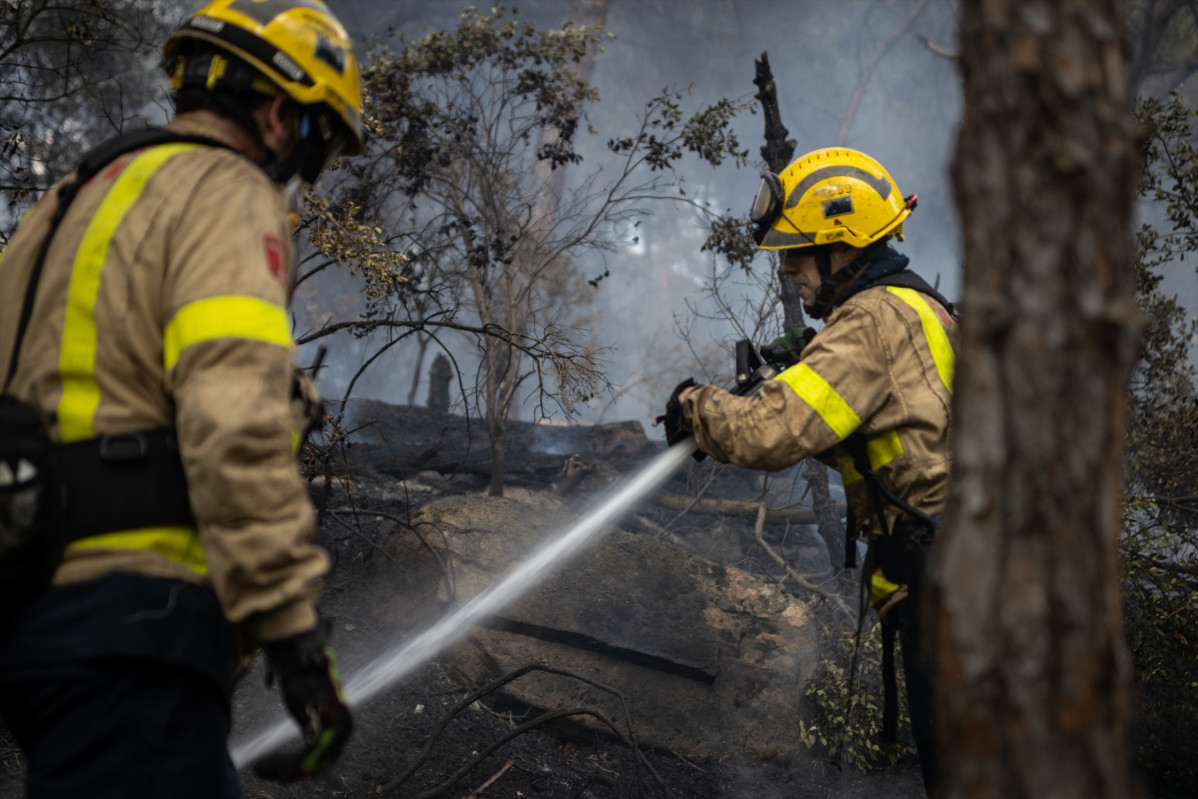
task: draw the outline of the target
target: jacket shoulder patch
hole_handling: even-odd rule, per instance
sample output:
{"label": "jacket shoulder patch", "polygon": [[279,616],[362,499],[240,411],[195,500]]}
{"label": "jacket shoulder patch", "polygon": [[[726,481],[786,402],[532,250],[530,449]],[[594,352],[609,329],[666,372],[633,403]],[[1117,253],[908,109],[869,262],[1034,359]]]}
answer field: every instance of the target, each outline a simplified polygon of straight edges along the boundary
{"label": "jacket shoulder patch", "polygon": [[263,237],[263,243],[265,251],[266,261],[267,266],[273,277],[279,280],[283,280],[283,268],[284,246],[281,240],[272,234],[266,233]]}

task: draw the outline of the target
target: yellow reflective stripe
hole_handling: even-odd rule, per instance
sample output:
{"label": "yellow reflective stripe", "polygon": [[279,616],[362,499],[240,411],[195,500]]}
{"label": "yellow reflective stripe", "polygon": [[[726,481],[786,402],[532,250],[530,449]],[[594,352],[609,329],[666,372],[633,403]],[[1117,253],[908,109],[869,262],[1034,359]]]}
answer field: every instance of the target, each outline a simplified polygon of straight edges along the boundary
{"label": "yellow reflective stripe", "polygon": [[919,316],[923,332],[941,380],[950,394],[952,394],[955,368],[955,357],[947,334],[936,313],[929,305],[929,301],[913,289],[891,286],[887,289],[914,309]]}
{"label": "yellow reflective stripe", "polygon": [[71,550],[100,549],[119,549],[153,551],[172,561],[181,565],[201,576],[207,575],[208,568],[196,528],[187,526],[143,527],[135,530],[106,533],[78,540],[67,546]]}
{"label": "yellow reflective stripe", "polygon": [[889,464],[904,452],[897,431],[890,430],[870,440],[867,445],[867,449],[871,467],[876,471]]}
{"label": "yellow reflective stripe", "polygon": [[[891,430],[871,439],[867,443],[867,451],[871,468],[876,471],[891,463],[903,453],[903,448],[896,430]],[[851,457],[844,457],[837,460],[843,483],[848,484],[856,482],[864,478],[857,470]]]}
{"label": "yellow reflective stripe", "polygon": [[845,456],[838,459],[838,469],[841,475],[842,483],[848,485],[860,481],[863,477],[856,468],[852,457]]}
{"label": "yellow reflective stripe", "polygon": [[196,144],[171,144],[152,148],[135,157],[119,174],[88,225],[75,258],[70,279],[59,364],[62,392],[57,411],[61,440],[65,443],[94,437],[94,414],[101,398],[95,372],[97,337],[94,310],[110,245],[126,214],[140,196],[149,178],[171,157],[181,152],[202,147]]}
{"label": "yellow reflective stripe", "polygon": [[871,576],[870,583],[870,605],[875,608],[882,604],[895,592],[899,590],[900,586],[888,580],[880,572],[876,572]]}
{"label": "yellow reflective stripe", "polygon": [[228,295],[202,299],[183,306],[168,323],[164,331],[164,367],[168,371],[174,367],[185,350],[193,345],[222,338],[238,338],[264,342],[288,348],[293,346],[288,315],[285,309],[273,303],[255,297]]}
{"label": "yellow reflective stripe", "polygon": [[775,378],[789,385],[803,400],[809,404],[838,437],[842,440],[854,432],[861,424],[861,420],[853,410],[826,381],[806,364],[800,363],[786,369]]}

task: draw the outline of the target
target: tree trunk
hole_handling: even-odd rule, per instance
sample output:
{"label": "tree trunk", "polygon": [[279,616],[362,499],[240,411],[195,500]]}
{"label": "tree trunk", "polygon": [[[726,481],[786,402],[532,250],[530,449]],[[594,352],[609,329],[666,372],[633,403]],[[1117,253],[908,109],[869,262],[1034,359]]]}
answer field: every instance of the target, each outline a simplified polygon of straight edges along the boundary
{"label": "tree trunk", "polygon": [[506,421],[501,417],[491,420],[490,432],[492,443],[492,464],[488,495],[492,497],[504,497],[504,476],[507,432]]}
{"label": "tree trunk", "polygon": [[1133,775],[1131,671],[1122,632],[1118,556],[1126,394],[1138,338],[1131,222],[1135,167],[1119,0],[989,0],[962,5],[961,43],[965,104],[953,175],[964,231],[964,314],[956,384],[954,477],[930,586],[945,794],[950,797],[1133,797],[1140,794]]}

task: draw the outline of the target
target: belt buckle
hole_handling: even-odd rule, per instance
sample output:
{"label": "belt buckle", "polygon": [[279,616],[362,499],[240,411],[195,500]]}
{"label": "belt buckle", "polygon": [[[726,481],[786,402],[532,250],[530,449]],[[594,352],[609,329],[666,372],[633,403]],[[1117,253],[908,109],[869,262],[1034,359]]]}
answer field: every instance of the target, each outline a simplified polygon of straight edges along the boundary
{"label": "belt buckle", "polygon": [[148,436],[141,432],[107,434],[101,437],[99,443],[99,456],[104,462],[117,465],[145,461],[149,456],[150,446]]}

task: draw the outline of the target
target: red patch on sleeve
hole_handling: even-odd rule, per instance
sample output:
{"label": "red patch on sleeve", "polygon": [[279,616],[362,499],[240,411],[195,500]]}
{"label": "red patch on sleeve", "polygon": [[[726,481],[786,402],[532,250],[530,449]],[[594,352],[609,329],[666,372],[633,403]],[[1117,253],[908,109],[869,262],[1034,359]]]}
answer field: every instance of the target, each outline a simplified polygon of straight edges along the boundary
{"label": "red patch on sleeve", "polygon": [[284,247],[282,242],[272,234],[266,233],[263,238],[267,265],[272,275],[277,279],[282,279],[283,275],[283,269]]}
{"label": "red patch on sleeve", "polygon": [[105,172],[103,176],[105,180],[110,180],[114,179],[125,169],[129,162],[127,159],[121,159],[111,165]]}

